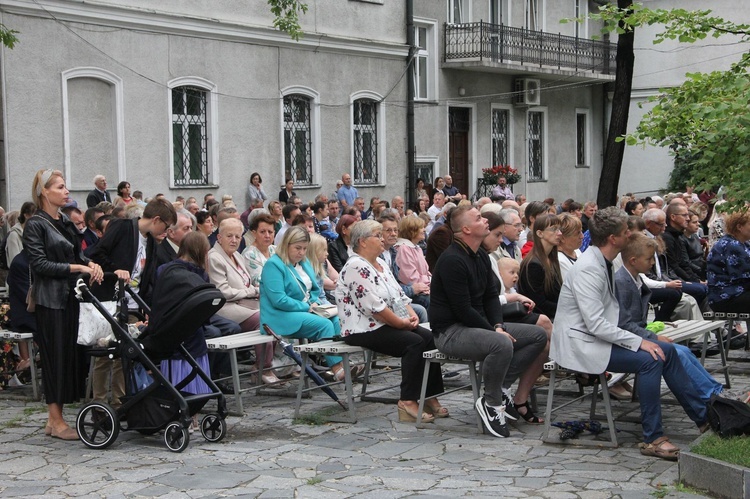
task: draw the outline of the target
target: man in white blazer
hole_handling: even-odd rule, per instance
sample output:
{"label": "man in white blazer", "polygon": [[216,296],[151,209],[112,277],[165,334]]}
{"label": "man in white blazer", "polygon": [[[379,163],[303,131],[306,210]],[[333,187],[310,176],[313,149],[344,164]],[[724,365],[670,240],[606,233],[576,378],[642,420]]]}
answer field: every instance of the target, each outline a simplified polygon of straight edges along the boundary
{"label": "man in white blazer", "polygon": [[672,344],[648,340],[618,327],[619,308],[615,292],[615,278],[611,262],[628,242],[627,214],[615,207],[598,210],[588,223],[592,244],[566,275],[560,295],[551,343],[550,357],[563,367],[581,372],[597,374],[606,371],[639,373],[638,392],[641,409],[644,443],[640,444],[642,454],[672,460],[678,459],[679,451],[664,434],[661,419],[660,386],[662,376],[688,415],[701,429],[706,428],[707,416],[706,406],[692,386]]}

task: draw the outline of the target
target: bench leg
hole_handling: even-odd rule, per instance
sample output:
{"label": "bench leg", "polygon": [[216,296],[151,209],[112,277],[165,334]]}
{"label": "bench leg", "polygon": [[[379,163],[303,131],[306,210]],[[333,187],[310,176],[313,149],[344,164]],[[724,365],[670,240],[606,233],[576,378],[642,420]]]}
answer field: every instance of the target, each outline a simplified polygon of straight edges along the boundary
{"label": "bench leg", "polygon": [[348,353],[343,353],[342,355],[345,380],[345,387],[350,423],[357,423],[356,409],[354,401],[353,388],[351,373],[351,367],[349,355]]}
{"label": "bench leg", "polygon": [[360,396],[361,400],[364,400],[366,396],[367,388],[369,384],[369,378],[371,370],[371,365],[374,361],[374,352],[370,350],[365,349],[364,354],[365,369],[364,372],[362,382],[361,392]]}
{"label": "bench leg", "polygon": [[[480,387],[482,379],[482,374],[481,374],[483,363],[479,362],[479,366],[477,369],[477,363],[473,361],[468,362],[470,382],[472,387],[473,399],[474,404],[480,397]],[[477,423],[477,427],[480,433],[484,434],[485,428],[480,415],[475,409]]]}
{"label": "bench leg", "polygon": [[295,407],[295,411],[294,415],[295,419],[299,418],[302,396],[303,391],[308,385],[308,380],[306,368],[308,364],[308,353],[305,351],[301,353],[302,362],[302,366],[298,383],[297,397]]}
{"label": "bench leg", "polygon": [[544,430],[542,436],[542,442],[550,442],[549,435],[551,429],[553,401],[554,397],[556,377],[557,368],[555,368],[550,371],[550,376],[548,388],[546,409],[545,414]]}
{"label": "bench leg", "polygon": [[33,339],[27,340],[29,353],[31,376],[33,396],[35,400],[40,400],[41,396],[40,383],[38,374],[37,369],[35,357],[36,357],[36,352]]}
{"label": "bench leg", "polygon": [[728,360],[727,351],[724,346],[724,343],[721,335],[722,331],[722,327],[718,327],[715,331],[716,338],[720,353],[720,357],[725,377],[726,384],[725,386],[726,390],[731,388],[731,383],[729,375],[729,369],[727,363]]}
{"label": "bench leg", "polygon": [[240,385],[240,380],[239,375],[237,358],[236,349],[229,350],[231,370],[232,372],[232,379],[234,394],[238,412],[241,416],[244,415],[243,404],[241,396]]}
{"label": "bench leg", "polygon": [[416,425],[419,426],[422,422],[422,415],[424,410],[427,384],[429,375],[429,371],[432,363],[430,359],[425,359],[424,366],[422,383],[417,414]]}

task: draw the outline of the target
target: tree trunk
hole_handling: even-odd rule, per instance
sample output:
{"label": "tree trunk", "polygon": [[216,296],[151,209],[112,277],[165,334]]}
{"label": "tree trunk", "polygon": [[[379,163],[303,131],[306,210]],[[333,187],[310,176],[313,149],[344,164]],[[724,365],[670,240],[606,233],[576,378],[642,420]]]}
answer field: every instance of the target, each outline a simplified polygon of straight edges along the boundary
{"label": "tree trunk", "polygon": [[[625,146],[625,141],[616,142],[617,138],[626,134],[628,121],[634,64],[634,28],[618,36],[616,59],[616,76],[609,129],[604,154],[603,165],[598,189],[597,202],[600,208],[616,205],[618,200],[617,193],[620,178]],[[632,0],[618,0],[618,8],[626,9],[632,6]]]}

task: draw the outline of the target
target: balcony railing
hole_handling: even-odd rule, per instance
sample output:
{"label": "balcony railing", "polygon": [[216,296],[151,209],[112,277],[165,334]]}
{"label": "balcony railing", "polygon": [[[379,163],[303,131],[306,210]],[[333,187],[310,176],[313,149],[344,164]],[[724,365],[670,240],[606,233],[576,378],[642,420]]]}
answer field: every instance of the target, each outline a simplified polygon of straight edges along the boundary
{"label": "balcony railing", "polygon": [[605,74],[615,74],[616,45],[608,42],[592,40],[481,22],[474,23],[450,24],[445,25],[444,49],[445,61],[457,61],[469,59],[502,63],[516,63],[580,71],[587,71]]}

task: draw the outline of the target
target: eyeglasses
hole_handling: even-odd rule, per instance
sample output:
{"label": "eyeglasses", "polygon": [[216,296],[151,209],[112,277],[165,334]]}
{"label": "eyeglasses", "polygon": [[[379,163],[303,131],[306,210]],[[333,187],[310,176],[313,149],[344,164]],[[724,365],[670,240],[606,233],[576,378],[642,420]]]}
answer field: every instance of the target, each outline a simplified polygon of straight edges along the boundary
{"label": "eyeglasses", "polygon": [[518,229],[522,229],[524,227],[523,223],[516,223],[512,226]]}
{"label": "eyeglasses", "polygon": [[550,232],[554,233],[558,232],[562,233],[561,228],[560,230],[559,226],[551,226],[544,229],[545,232]]}
{"label": "eyeglasses", "polygon": [[372,234],[369,236],[367,237],[374,237],[379,239],[383,239],[383,234],[381,233],[377,233],[379,234]]}

